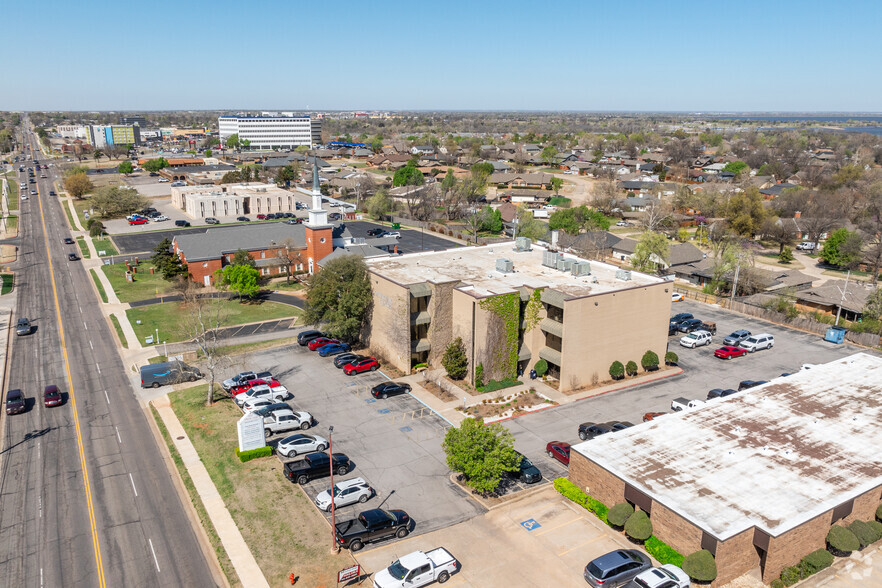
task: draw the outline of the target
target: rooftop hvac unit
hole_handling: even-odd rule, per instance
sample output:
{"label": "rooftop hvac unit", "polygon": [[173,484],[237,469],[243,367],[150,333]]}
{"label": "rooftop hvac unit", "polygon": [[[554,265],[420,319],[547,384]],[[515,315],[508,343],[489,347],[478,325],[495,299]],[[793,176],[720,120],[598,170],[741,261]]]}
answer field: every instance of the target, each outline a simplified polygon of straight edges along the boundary
{"label": "rooftop hvac unit", "polygon": [[496,260],[496,270],[503,273],[509,273],[513,272],[513,262],[510,260],[501,258]]}
{"label": "rooftop hvac unit", "polygon": [[531,239],[524,237],[517,237],[516,239],[515,250],[519,252],[524,251],[531,251]]}
{"label": "rooftop hvac unit", "polygon": [[557,265],[557,269],[566,272],[571,270],[575,262],[571,259],[566,259],[562,257],[558,259]]}
{"label": "rooftop hvac unit", "polygon": [[589,262],[585,261],[580,261],[573,264],[572,271],[572,276],[586,276],[591,274],[591,267]]}
{"label": "rooftop hvac unit", "polygon": [[626,270],[620,269],[616,271],[616,279],[627,281],[631,281],[631,270]]}
{"label": "rooftop hvac unit", "polygon": [[552,268],[556,268],[558,260],[563,258],[563,255],[557,252],[547,251],[547,250],[543,252],[543,258],[542,265],[548,267]]}

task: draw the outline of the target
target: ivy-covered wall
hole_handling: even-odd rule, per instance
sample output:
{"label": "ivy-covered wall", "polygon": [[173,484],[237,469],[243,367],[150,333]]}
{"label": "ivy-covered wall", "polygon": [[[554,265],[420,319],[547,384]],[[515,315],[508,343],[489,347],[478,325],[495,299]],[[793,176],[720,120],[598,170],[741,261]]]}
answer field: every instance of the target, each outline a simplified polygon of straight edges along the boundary
{"label": "ivy-covered wall", "polygon": [[484,381],[516,377],[519,339],[520,315],[520,296],[518,292],[486,297],[478,303],[479,307],[488,313],[487,330],[483,357],[473,365],[482,363],[484,370]]}

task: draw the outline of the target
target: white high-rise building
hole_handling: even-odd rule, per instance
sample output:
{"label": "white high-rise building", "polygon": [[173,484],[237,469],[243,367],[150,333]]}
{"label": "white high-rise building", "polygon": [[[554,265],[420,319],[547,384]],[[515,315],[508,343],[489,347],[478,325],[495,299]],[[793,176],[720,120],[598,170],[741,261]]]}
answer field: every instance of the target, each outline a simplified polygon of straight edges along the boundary
{"label": "white high-rise building", "polygon": [[303,145],[310,146],[321,143],[321,120],[315,119],[308,116],[288,116],[289,112],[278,115],[264,112],[262,116],[222,116],[218,118],[220,140],[223,145],[232,134],[238,134],[240,141],[245,140],[250,141],[250,148],[257,149],[292,148]]}

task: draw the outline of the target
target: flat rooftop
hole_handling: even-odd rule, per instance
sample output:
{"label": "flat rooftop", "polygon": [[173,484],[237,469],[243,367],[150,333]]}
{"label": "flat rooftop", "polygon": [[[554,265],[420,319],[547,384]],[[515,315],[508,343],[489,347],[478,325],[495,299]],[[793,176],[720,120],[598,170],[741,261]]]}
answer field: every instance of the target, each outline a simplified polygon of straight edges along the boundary
{"label": "flat rooftop", "polygon": [[573,449],[722,541],[755,525],[775,537],[882,484],[882,358],[861,352],[842,359],[817,366],[722,399],[712,400],[699,409],[671,414],[637,426],[575,445]]}
{"label": "flat rooftop", "polygon": [[[661,283],[663,279],[631,271],[631,280],[624,280],[616,278],[617,266],[590,260],[591,275],[575,276],[569,271],[561,271],[542,265],[545,248],[533,244],[531,251],[515,251],[515,241],[477,247],[464,247],[434,252],[425,252],[367,261],[369,268],[376,273],[402,285],[425,283],[445,283],[458,280],[462,282],[458,289],[472,292],[479,297],[513,292],[524,286],[532,288],[549,288],[562,293],[567,298],[576,298],[630,288]],[[507,259],[513,263],[513,272],[504,273],[496,269],[498,259]],[[577,261],[587,261],[566,253],[565,258]]]}

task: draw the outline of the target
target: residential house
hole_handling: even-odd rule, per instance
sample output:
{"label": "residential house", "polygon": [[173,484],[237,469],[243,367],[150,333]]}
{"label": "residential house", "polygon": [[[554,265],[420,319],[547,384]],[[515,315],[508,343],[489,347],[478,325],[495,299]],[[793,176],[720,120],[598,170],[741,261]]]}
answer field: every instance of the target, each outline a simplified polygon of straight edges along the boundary
{"label": "residential house", "polygon": [[828,314],[834,315],[841,310],[841,317],[847,320],[857,320],[861,318],[868,299],[874,289],[854,281],[849,281],[847,285],[845,280],[829,280],[818,287],[798,291],[795,296],[797,309],[808,311],[817,311]]}
{"label": "residential house", "polygon": [[523,173],[497,172],[492,174],[489,179],[489,184],[495,184],[500,187],[504,187],[541,188],[550,187],[552,175],[547,173]]}

